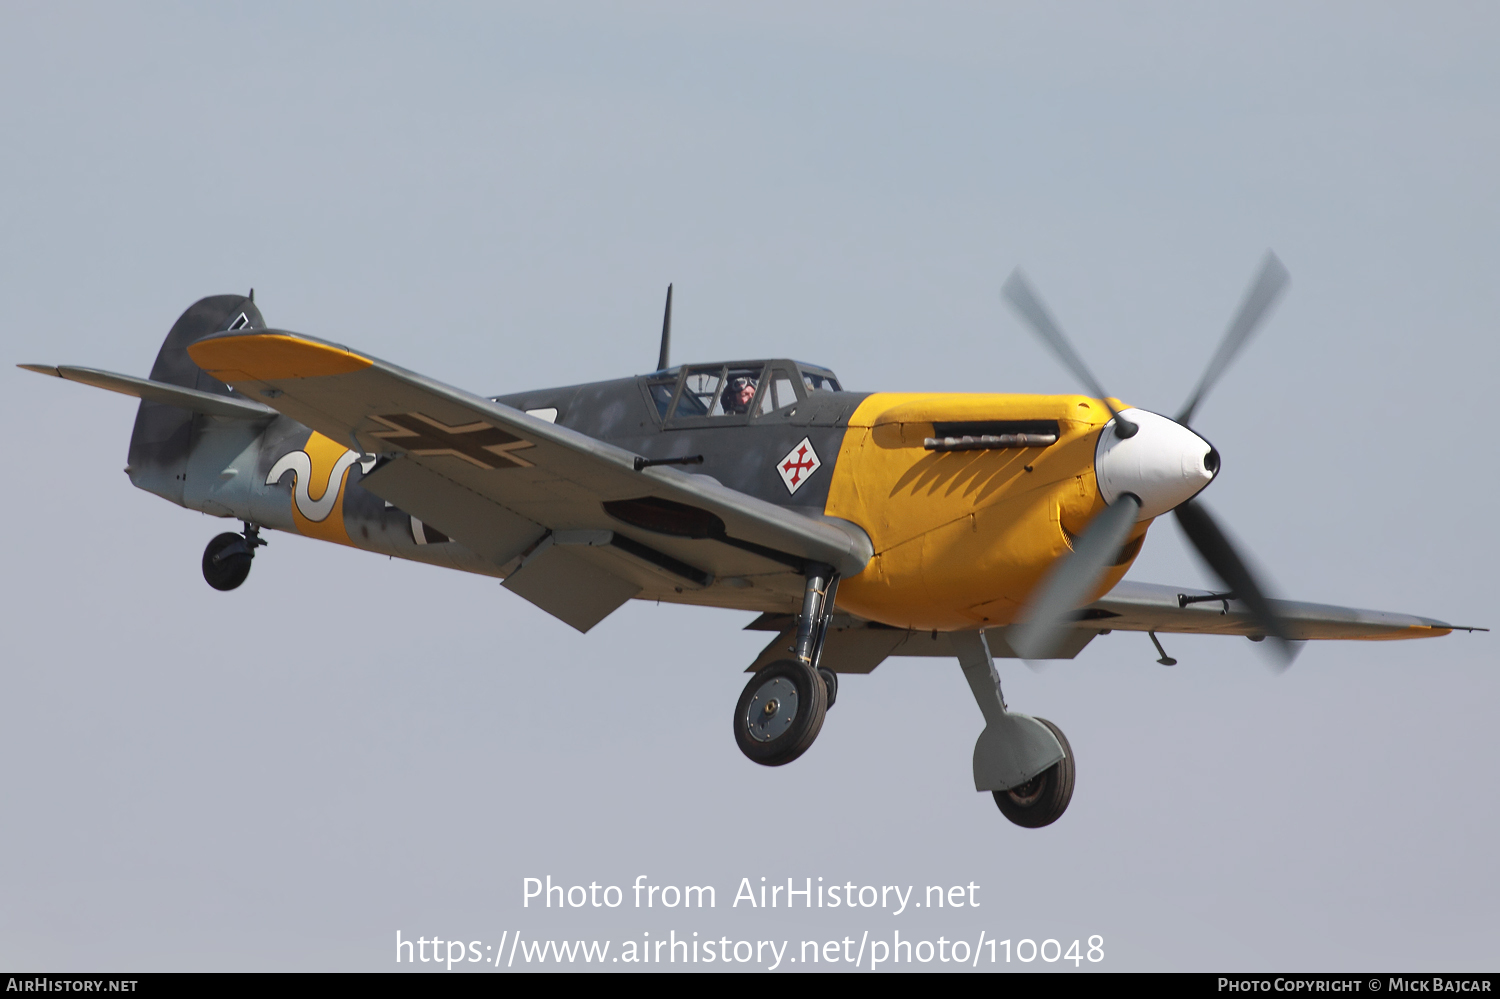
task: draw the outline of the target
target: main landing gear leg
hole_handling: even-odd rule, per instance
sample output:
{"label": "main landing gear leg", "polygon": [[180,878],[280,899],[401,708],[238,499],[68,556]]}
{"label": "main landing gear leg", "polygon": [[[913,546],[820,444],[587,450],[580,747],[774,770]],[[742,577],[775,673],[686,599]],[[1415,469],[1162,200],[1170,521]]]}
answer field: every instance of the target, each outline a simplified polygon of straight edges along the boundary
{"label": "main landing gear leg", "polygon": [[987,724],[974,748],[973,769],[976,791],[991,791],[1000,811],[1014,824],[1030,828],[1046,826],[1060,818],[1071,800],[1075,775],[1073,752],[1061,730],[1047,720],[1008,711],[1002,696],[999,678],[983,631],[955,632],[950,636],[965,676]]}
{"label": "main landing gear leg", "polygon": [[744,689],[735,708],[734,731],[737,745],[750,760],[770,767],[792,762],[809,748],[821,729],[827,709],[832,705],[837,689],[837,677],[830,671],[817,668],[837,587],[837,577],[829,566],[813,566],[808,568],[803,606],[790,659],[774,661],[754,675]]}
{"label": "main landing gear leg", "polygon": [[816,671],[827,689],[827,708],[832,708],[836,700],[838,684],[836,673],[820,666],[821,653],[834,606],[839,578],[829,567],[820,566],[809,571],[805,590],[803,611],[799,618],[793,653],[797,660],[808,665]]}
{"label": "main landing gear leg", "polygon": [[250,522],[244,522],[244,534],[223,533],[211,540],[205,550],[202,561],[202,570],[205,580],[215,589],[225,591],[235,589],[244,582],[250,571],[255,549],[269,543],[260,537],[258,527]]}

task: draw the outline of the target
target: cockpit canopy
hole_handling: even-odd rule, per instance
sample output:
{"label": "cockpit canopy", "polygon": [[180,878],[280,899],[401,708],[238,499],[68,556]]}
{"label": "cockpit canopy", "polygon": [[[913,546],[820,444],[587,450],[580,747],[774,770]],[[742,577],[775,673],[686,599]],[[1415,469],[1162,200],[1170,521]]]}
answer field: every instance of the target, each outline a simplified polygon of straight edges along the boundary
{"label": "cockpit canopy", "polygon": [[654,373],[645,378],[646,389],[664,422],[673,424],[694,423],[742,422],[794,405],[814,392],[839,392],[841,388],[835,375],[828,369],[786,359],[686,365]]}

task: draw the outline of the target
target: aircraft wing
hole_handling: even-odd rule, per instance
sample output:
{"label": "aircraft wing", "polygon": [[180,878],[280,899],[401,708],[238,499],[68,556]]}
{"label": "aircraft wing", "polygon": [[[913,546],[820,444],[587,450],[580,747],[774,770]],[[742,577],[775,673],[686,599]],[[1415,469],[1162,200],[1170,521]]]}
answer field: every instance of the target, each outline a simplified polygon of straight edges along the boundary
{"label": "aircraft wing", "polygon": [[[1051,658],[1072,659],[1097,636],[1113,631],[1236,635],[1254,638],[1262,635],[1244,605],[1225,594],[1199,589],[1123,581],[1102,598],[1080,611],[1070,636]],[[1418,616],[1297,601],[1273,600],[1273,604],[1288,623],[1293,640],[1388,640],[1439,637],[1456,630],[1485,632],[1489,629],[1457,625]],[[826,637],[821,663],[836,672],[868,673],[890,656],[951,657],[957,655],[948,633],[900,630],[845,615],[836,615]],[[746,630],[779,632],[747,671],[754,672],[785,655],[795,631],[795,617],[789,614],[765,613],[750,623]],[[1005,641],[1005,628],[987,630],[986,636],[993,658],[1020,658]]]}
{"label": "aircraft wing", "polygon": [[[1235,635],[1255,637],[1264,633],[1252,620],[1247,607],[1230,597],[1205,590],[1128,581],[1122,581],[1101,599],[1087,606],[1075,628]],[[1293,640],[1388,640],[1444,636],[1454,630],[1484,630],[1411,615],[1297,601],[1273,600],[1272,604],[1287,623]]]}
{"label": "aircraft wing", "polygon": [[187,350],[197,365],[242,393],[361,453],[380,455],[380,462],[359,484],[507,570],[505,585],[583,632],[633,596],[684,594],[705,603],[720,603],[703,591],[727,585],[737,605],[790,610],[800,605],[805,563],[825,563],[846,577],[862,570],[874,551],[866,534],[852,523],[801,515],[672,467],[636,468],[636,454],[338,345],[282,331],[226,332],[199,340]]}

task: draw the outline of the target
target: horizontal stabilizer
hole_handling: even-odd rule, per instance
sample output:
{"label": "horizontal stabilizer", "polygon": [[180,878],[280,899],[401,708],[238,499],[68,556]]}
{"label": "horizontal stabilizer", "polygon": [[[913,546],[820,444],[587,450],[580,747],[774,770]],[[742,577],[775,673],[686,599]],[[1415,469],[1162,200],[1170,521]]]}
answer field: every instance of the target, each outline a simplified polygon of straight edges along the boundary
{"label": "horizontal stabilizer", "polygon": [[82,367],[21,364],[24,369],[151,401],[175,406],[192,411],[221,417],[244,419],[265,419],[276,415],[276,411],[255,401],[230,397],[137,377]]}

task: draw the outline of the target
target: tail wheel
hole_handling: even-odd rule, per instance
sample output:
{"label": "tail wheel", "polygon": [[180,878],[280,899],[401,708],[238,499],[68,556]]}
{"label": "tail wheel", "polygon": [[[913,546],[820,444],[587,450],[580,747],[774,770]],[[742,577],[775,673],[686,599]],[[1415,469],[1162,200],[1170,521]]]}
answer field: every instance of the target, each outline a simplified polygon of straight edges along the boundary
{"label": "tail wheel", "polygon": [[999,810],[1012,823],[1027,828],[1040,828],[1052,824],[1065,812],[1073,794],[1076,772],[1073,752],[1065,736],[1057,726],[1045,719],[1036,718],[1056,736],[1065,754],[1064,759],[1018,787],[992,793]]}
{"label": "tail wheel", "polygon": [[780,660],[767,666],[754,675],[744,689],[735,708],[734,729],[736,743],[747,758],[766,766],[779,766],[795,760],[809,748],[821,730],[827,709],[828,689],[823,679],[806,664],[789,660]]}
{"label": "tail wheel", "polygon": [[203,554],[202,571],[205,579],[212,588],[222,591],[233,590],[242,584],[249,575],[253,558],[253,551],[247,547],[245,538],[238,534],[224,533],[210,541]]}

